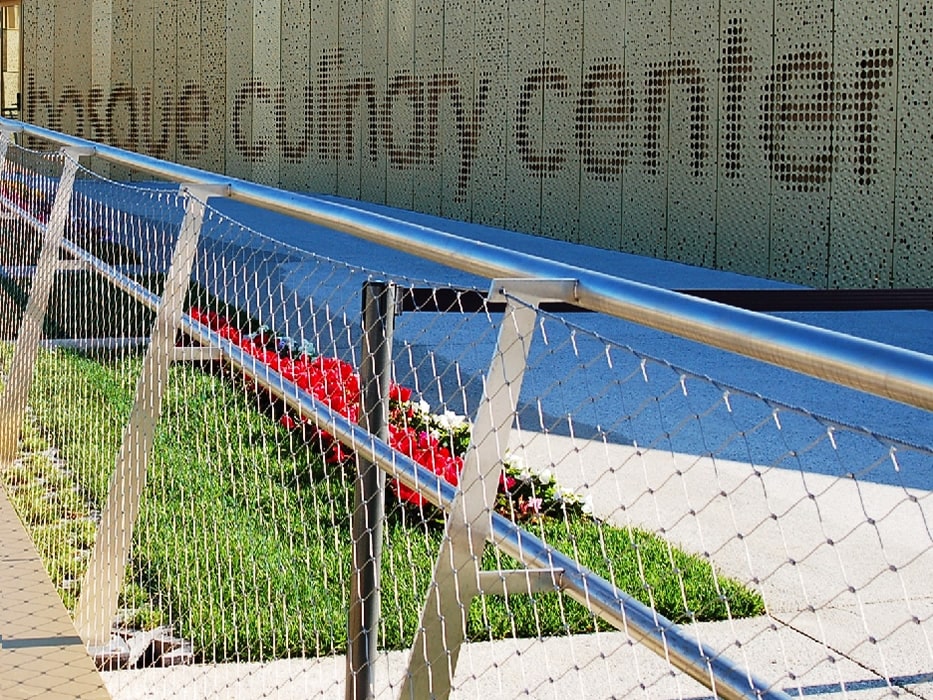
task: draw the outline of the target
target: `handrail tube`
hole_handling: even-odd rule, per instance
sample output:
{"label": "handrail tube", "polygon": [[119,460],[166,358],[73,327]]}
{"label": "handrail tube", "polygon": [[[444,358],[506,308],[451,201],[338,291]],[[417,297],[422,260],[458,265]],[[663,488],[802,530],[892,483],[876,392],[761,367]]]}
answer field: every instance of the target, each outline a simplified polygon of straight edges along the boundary
{"label": "handrail tube", "polygon": [[[698,659],[704,663],[720,684],[715,689],[723,698],[785,697],[710,649],[684,637],[677,626],[612,585],[500,515],[493,513],[493,542],[505,553],[522,562],[529,568],[562,568],[561,588],[594,613],[600,615],[662,657],[671,659],[672,665],[706,685],[711,677],[699,673]],[[340,414],[327,407],[241,348],[185,314],[180,327],[187,335],[211,347],[218,347],[234,368],[248,375],[257,383],[301,415],[311,417],[317,427],[325,429],[362,458],[376,463],[390,475],[418,492],[436,506],[449,511],[456,494],[456,487],[395,450]],[[95,268],[102,273],[108,265],[104,264]]]}
{"label": "handrail tube", "polygon": [[[608,582],[497,513],[492,513],[491,541],[505,553],[515,558],[529,568],[561,568],[560,587],[595,614],[600,616],[696,680],[728,700],[768,697],[777,700],[787,699],[786,694],[767,685],[706,646],[684,636],[676,625]],[[444,510],[449,511],[456,495],[457,488],[319,401],[279,373],[215,331],[197,321],[188,314],[183,314],[179,326],[185,334],[209,347],[217,347],[230,364],[301,415],[310,417],[316,426],[326,430],[363,459],[376,463],[384,471]],[[156,310],[160,300],[154,293],[68,240],[62,246],[143,305]],[[26,218],[27,223],[44,232],[45,224],[0,196],[0,200]],[[709,674],[700,673],[705,667]]]}
{"label": "handrail tube", "polygon": [[[712,690],[719,697],[731,700],[742,698],[788,698],[787,694],[751,674],[703,643],[685,636],[679,627],[636,599],[622,592],[610,583],[498,513],[493,513],[491,540],[499,550],[521,562],[529,569],[561,569],[559,581],[562,590],[595,614],[610,622],[618,629],[662,658],[668,659],[673,666]],[[709,687],[712,679],[716,687]],[[707,668],[707,675],[700,671]]]}
{"label": "handrail tube", "polygon": [[933,360],[931,356],[697,298],[475,241],[351,206],[276,189],[145,156],[16,121],[0,118],[0,127],[59,144],[94,148],[97,157],[166,179],[224,187],[230,198],[330,228],[461,270],[489,278],[511,277],[573,278],[578,280],[575,302],[584,307],[808,375],[927,410],[933,410]]}

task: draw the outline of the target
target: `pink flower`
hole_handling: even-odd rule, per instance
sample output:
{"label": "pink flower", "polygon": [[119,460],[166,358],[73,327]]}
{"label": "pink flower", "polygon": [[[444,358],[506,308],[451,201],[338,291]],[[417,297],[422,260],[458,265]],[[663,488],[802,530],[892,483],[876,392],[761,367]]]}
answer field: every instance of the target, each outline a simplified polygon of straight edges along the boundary
{"label": "pink flower", "polygon": [[543,499],[539,497],[531,497],[531,498],[520,500],[519,506],[521,515],[540,514],[543,503]]}

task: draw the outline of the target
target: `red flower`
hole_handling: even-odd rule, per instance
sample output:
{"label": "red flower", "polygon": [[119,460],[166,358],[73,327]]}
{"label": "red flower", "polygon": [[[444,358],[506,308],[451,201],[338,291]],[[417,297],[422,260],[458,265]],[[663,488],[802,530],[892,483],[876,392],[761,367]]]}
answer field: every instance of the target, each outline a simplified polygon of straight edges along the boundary
{"label": "red flower", "polygon": [[342,444],[338,442],[334,442],[328,452],[326,459],[327,463],[336,464],[342,462],[349,458],[350,453],[346,452]]}
{"label": "red flower", "polygon": [[[402,427],[390,425],[390,445],[395,449],[450,483],[454,485],[458,484],[463,465],[462,458],[454,455],[445,447],[440,444],[437,438],[424,431],[417,433],[409,426]],[[417,506],[423,506],[426,502],[420,494],[402,484],[397,480],[392,480],[391,485],[399,499]]]}
{"label": "red flower", "polygon": [[412,393],[411,389],[392,383],[390,385],[389,396],[390,400],[401,402],[407,402],[411,400]]}
{"label": "red flower", "polygon": [[499,489],[507,493],[510,492],[515,488],[517,481],[514,477],[508,476],[504,470],[500,474]]}
{"label": "red flower", "polygon": [[[193,318],[232,342],[260,362],[274,370],[322,403],[356,424],[359,418],[360,378],[352,365],[334,357],[310,357],[304,354],[295,359],[268,349],[270,337],[265,334],[247,338],[225,318],[215,313],[192,308],[190,313]],[[403,425],[389,424],[389,442],[393,448],[453,485],[457,486],[464,461],[440,443],[437,438],[425,431],[417,432],[400,416]],[[317,437],[320,449],[329,463],[341,463],[353,454],[324,430],[313,430],[312,435]],[[400,500],[418,506],[424,506],[427,501],[418,493],[395,480],[390,483]],[[412,395],[412,389],[392,383],[390,387],[390,400],[401,403],[410,402]],[[301,425],[292,417],[285,414],[278,421],[288,429],[296,429]],[[514,478],[500,480],[501,488],[510,489],[515,485]]]}

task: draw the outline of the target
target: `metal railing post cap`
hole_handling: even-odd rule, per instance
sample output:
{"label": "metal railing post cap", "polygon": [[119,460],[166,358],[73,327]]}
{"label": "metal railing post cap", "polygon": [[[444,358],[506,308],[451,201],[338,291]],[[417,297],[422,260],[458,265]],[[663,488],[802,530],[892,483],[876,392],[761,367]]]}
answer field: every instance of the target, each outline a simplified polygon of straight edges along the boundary
{"label": "metal railing post cap", "polygon": [[92,146],[84,146],[66,145],[61,148],[61,152],[67,157],[76,161],[83,157],[90,157],[96,155],[97,149]]}
{"label": "metal railing post cap", "polygon": [[231,193],[231,188],[229,184],[205,184],[194,182],[184,182],[180,184],[179,192],[184,195],[189,195],[199,200],[203,201],[211,197],[229,197]]}
{"label": "metal railing post cap", "polygon": [[496,278],[491,281],[488,297],[488,301],[506,301],[506,295],[510,294],[535,304],[546,301],[555,301],[573,303],[579,300],[578,292],[579,280],[572,278],[545,278],[519,277],[517,278]]}

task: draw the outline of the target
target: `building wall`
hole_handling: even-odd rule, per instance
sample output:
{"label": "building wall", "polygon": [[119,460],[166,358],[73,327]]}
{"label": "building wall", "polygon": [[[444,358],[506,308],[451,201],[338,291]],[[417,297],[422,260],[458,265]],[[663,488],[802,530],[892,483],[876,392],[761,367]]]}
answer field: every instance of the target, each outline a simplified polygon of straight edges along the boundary
{"label": "building wall", "polygon": [[572,241],[824,287],[933,287],[933,0],[608,0],[88,0],[23,0],[26,120],[230,175],[302,191],[331,193]]}

